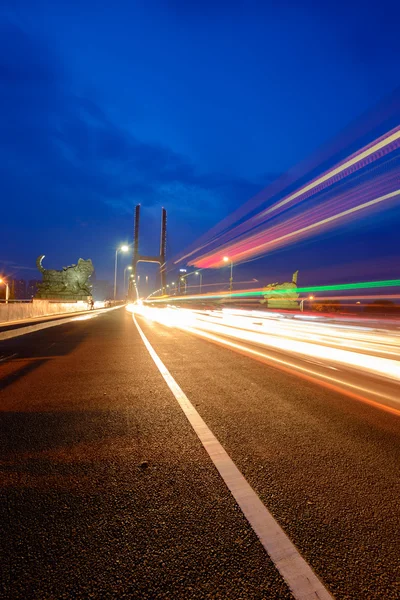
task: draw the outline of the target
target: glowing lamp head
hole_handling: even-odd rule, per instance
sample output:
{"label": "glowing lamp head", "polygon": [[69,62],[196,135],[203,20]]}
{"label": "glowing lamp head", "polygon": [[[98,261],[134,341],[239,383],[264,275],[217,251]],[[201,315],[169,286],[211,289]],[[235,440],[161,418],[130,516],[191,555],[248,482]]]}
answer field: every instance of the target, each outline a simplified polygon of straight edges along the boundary
{"label": "glowing lamp head", "polygon": [[224,256],[223,259],[224,262],[229,262],[229,260],[230,260],[228,256]]}
{"label": "glowing lamp head", "polygon": [[311,294],[309,297],[309,300],[313,300],[314,298],[313,294],[312,296]]}
{"label": "glowing lamp head", "polygon": [[132,270],[132,266],[128,266],[127,268],[128,270]]}
{"label": "glowing lamp head", "polygon": [[127,252],[129,249],[128,245],[125,244],[120,247],[120,251],[125,252]]}
{"label": "glowing lamp head", "polygon": [[3,283],[4,283],[4,282],[3,278],[0,278],[0,284]]}
{"label": "glowing lamp head", "polygon": [[197,271],[194,273],[197,275],[199,275],[199,272]]}

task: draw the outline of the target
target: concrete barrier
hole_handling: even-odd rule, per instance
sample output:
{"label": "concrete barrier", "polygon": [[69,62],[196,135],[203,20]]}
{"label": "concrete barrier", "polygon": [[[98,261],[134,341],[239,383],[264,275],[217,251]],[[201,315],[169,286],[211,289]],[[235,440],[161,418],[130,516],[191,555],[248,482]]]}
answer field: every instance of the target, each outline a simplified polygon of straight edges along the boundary
{"label": "concrete barrier", "polygon": [[31,318],[39,318],[45,316],[63,314],[86,311],[90,309],[88,303],[83,301],[69,302],[56,302],[48,300],[35,299],[31,302],[18,302],[0,303],[0,323],[11,321],[25,320]]}

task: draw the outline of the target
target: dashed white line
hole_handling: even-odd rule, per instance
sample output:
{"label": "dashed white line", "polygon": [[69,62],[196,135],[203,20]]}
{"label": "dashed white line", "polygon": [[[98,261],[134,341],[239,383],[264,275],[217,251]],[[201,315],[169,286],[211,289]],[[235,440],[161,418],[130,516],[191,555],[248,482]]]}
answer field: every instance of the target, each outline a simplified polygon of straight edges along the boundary
{"label": "dashed white line", "polygon": [[0,357],[0,362],[5,362],[17,356],[17,353],[13,353],[13,354],[5,356]]}
{"label": "dashed white line", "polygon": [[262,502],[256,493],[244,477],[187,397],[161,360],[143,332],[134,315],[132,316],[139,333],[150,355],[211,459],[240,508],[278,570],[286,582],[296,600],[333,600],[331,595]]}

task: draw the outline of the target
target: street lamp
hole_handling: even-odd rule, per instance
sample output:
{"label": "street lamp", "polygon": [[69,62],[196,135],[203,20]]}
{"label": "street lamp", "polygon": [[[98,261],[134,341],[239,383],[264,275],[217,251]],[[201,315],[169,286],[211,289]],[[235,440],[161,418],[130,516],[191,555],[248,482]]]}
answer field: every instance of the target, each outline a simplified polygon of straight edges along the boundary
{"label": "street lamp", "polygon": [[202,273],[198,271],[197,272],[196,270],[195,275],[199,275],[199,292],[201,295],[202,287]]}
{"label": "street lamp", "polygon": [[[193,271],[183,275],[180,277],[180,281],[184,283],[185,287],[184,289],[184,293],[186,293],[187,289],[187,282],[186,278],[190,276],[191,275],[200,275],[200,292],[201,294],[202,280],[202,273],[198,271]],[[180,269],[181,273],[182,272],[187,270],[184,270]]]}
{"label": "street lamp", "polygon": [[303,311],[304,301],[307,299],[311,301],[315,298],[313,297],[315,296],[311,295],[307,298],[302,298],[300,301],[300,309],[302,313]]}
{"label": "street lamp", "polygon": [[115,254],[115,262],[114,281],[114,303],[116,300],[117,278],[117,268],[118,252],[126,252],[129,250],[129,246],[125,244],[117,248]]}
{"label": "street lamp", "polygon": [[7,281],[2,278],[0,278],[0,284],[4,284],[6,288],[5,303],[8,304],[9,298],[9,286],[7,282]]}
{"label": "street lamp", "polygon": [[232,295],[233,285],[233,262],[228,256],[224,256],[223,259],[224,262],[230,262],[230,283],[229,290]]}

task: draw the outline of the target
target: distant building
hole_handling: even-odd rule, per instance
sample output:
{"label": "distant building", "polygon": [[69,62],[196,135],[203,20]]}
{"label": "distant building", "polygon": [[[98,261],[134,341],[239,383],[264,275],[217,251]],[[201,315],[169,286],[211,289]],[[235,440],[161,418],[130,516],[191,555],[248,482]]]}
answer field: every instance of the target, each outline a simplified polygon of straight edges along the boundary
{"label": "distant building", "polygon": [[38,284],[42,282],[39,280],[30,280],[26,288],[26,298],[33,298],[36,294],[38,288]]}

